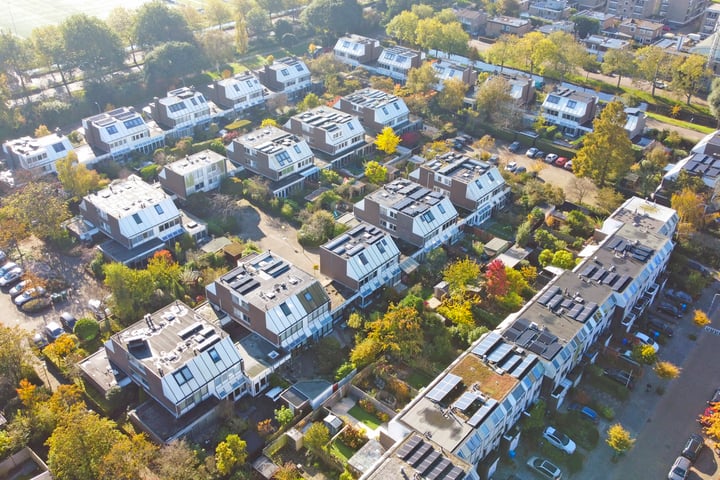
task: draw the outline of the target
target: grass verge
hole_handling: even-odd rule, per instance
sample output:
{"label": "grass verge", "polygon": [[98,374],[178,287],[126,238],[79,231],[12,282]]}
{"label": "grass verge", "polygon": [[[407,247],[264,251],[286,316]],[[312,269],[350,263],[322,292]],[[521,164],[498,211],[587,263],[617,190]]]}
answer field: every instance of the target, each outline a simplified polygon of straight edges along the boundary
{"label": "grass verge", "polygon": [[647,116],[661,122],[678,127],[683,128],[689,129],[695,131],[705,134],[713,133],[715,129],[708,127],[676,119],[651,112],[646,112]]}

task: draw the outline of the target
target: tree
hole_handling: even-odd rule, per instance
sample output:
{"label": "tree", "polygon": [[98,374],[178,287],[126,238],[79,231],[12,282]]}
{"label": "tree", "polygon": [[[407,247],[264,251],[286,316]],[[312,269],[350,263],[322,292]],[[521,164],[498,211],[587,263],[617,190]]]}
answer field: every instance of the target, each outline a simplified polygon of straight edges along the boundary
{"label": "tree", "polygon": [[467,257],[466,258],[458,260],[448,265],[443,272],[443,279],[448,283],[449,291],[452,292],[459,291],[464,292],[467,286],[476,283],[481,271],[480,264]]}
{"label": "tree", "polygon": [[113,311],[124,325],[134,321],[146,312],[146,307],[154,290],[151,277],[146,270],[138,270],[132,269],[120,263],[109,263],[102,268],[105,276],[104,283],[112,291],[112,303]]}
{"label": "tree", "polygon": [[680,234],[687,235],[691,234],[699,230],[703,225],[705,215],[704,200],[702,196],[687,188],[686,188],[681,191],[671,196],[671,207],[678,212],[679,219],[678,230]]}
{"label": "tree", "polygon": [[270,126],[275,127],[279,127],[278,123],[275,119],[271,118],[266,118],[262,120],[261,124],[261,128],[269,127]]}
{"label": "tree", "polygon": [[616,74],[618,78],[616,87],[619,88],[623,76],[628,76],[633,74],[636,69],[635,60],[635,56],[630,48],[623,48],[621,49],[609,49],[605,54],[601,65],[601,69],[604,74]]}
{"label": "tree", "polygon": [[0,382],[5,385],[12,386],[17,385],[22,377],[22,366],[28,359],[28,352],[25,346],[29,334],[23,329],[19,327],[8,327],[0,325]]}
{"label": "tree", "polygon": [[64,66],[68,57],[62,31],[58,25],[44,25],[36,27],[32,30],[30,38],[32,42],[34,51],[36,55],[41,62],[49,67],[55,68],[59,73],[63,84],[69,97],[73,98],[67,80]]}
{"label": "tree", "polygon": [[434,68],[430,62],[426,62],[420,68],[411,68],[408,73],[408,78],[405,86],[410,93],[424,93],[434,88],[438,81],[438,78]]}
{"label": "tree", "polygon": [[181,267],[173,258],[168,250],[159,250],[148,260],[148,264],[146,270],[151,279],[155,288],[158,289],[171,298],[182,298],[185,292],[182,284],[180,280],[182,271]]}
{"label": "tree", "polygon": [[677,378],[680,375],[681,369],[675,365],[669,362],[665,361],[660,361],[655,364],[653,369],[659,378],[669,380]]}
{"label": "tree", "polygon": [[620,178],[627,172],[634,161],[634,155],[632,149],[632,144],[624,128],[626,121],[623,104],[618,101],[611,101],[603,110],[598,118],[594,120],[593,125],[594,130],[585,137],[584,145],[578,152],[573,162],[573,169],[577,176],[593,178],[601,189],[609,181],[613,181]]}
{"label": "tree", "polygon": [[[470,37],[459,22],[455,21],[442,24],[441,38],[437,48],[442,51],[451,54],[465,55],[468,50],[468,44]],[[458,18],[448,8],[454,19]]]}
{"label": "tree", "polygon": [[317,452],[323,449],[330,439],[329,431],[323,422],[314,422],[307,430],[303,437],[303,444],[312,452]]}
{"label": "tree", "polygon": [[255,7],[246,13],[246,21],[248,30],[250,34],[256,36],[261,35],[272,30],[272,23],[269,15],[267,11],[259,7]]}
{"label": "tree", "polygon": [[710,92],[707,99],[708,105],[711,113],[716,120],[716,127],[720,126],[720,78],[715,77],[712,82]]}
{"label": "tree", "polygon": [[655,96],[656,81],[658,77],[666,75],[670,66],[671,56],[661,48],[657,46],[651,45],[638,49],[635,53],[635,60],[637,67],[637,73],[639,77],[651,83],[651,95]]}
{"label": "tree", "polygon": [[304,245],[313,246],[319,245],[335,236],[335,219],[332,213],[324,210],[318,210],[304,217],[301,228],[299,230],[297,236],[299,242]]}
{"label": "tree", "polygon": [[155,48],[145,56],[145,79],[151,87],[164,91],[170,86],[174,85],[178,79],[201,70],[207,62],[202,51],[193,44],[176,42],[167,42]]}
{"label": "tree", "polygon": [[202,32],[200,36],[199,41],[205,56],[214,66],[216,71],[220,71],[220,65],[229,62],[234,58],[235,48],[232,42],[230,33],[220,30],[210,30]]}
{"label": "tree", "polygon": [[100,478],[100,469],[104,458],[111,450],[114,444],[119,441],[121,434],[116,428],[115,422],[101,417],[95,413],[78,405],[70,410],[60,419],[60,423],[45,443],[49,447],[48,458],[48,465],[54,478],[60,480],[90,480]]}
{"label": "tree", "polygon": [[269,12],[271,16],[275,13],[281,12],[285,7],[283,0],[258,0],[259,6]]}
{"label": "tree", "polygon": [[537,431],[543,428],[545,425],[546,404],[543,400],[539,400],[533,404],[529,411],[529,415],[527,416],[522,424],[522,429],[526,431]]}
{"label": "tree", "polygon": [[607,431],[607,437],[606,442],[614,451],[616,455],[622,455],[634,446],[635,440],[631,437],[629,432],[623,428],[621,424],[617,423],[609,427]]}
{"label": "tree", "polygon": [[589,35],[597,34],[600,30],[600,25],[598,20],[596,19],[583,16],[575,16],[570,20],[574,21],[575,25],[574,29],[580,39],[585,39]]}
{"label": "tree", "polygon": [[376,161],[370,161],[365,164],[365,175],[368,180],[369,181],[374,184],[381,184],[385,182],[387,178],[387,168]]}
{"label": "tree", "polygon": [[280,409],[275,409],[274,414],[275,418],[282,428],[290,424],[294,418],[294,414],[292,410],[283,405]]}
{"label": "tree", "polygon": [[491,262],[488,265],[486,269],[486,288],[489,295],[493,297],[500,297],[505,296],[508,292],[510,287],[508,281],[505,266],[501,261],[496,259]]}
{"label": "tree", "polygon": [[291,461],[287,461],[282,465],[280,465],[278,469],[274,474],[273,478],[277,480],[297,480],[302,477],[297,469],[296,464]]}
{"label": "tree", "polygon": [[56,162],[56,168],[59,180],[66,192],[78,201],[89,193],[97,190],[100,188],[102,180],[96,171],[88,169],[85,164],[79,163],[77,159],[77,155],[74,151]]}
{"label": "tree", "polygon": [[442,141],[436,141],[425,144],[422,151],[422,155],[426,160],[431,160],[438,156],[448,152],[450,148],[446,142]]}
{"label": "tree", "polygon": [[657,353],[652,345],[642,344],[638,344],[633,348],[632,355],[636,360],[643,364],[650,365],[655,364],[657,360]]}
{"label": "tree", "polygon": [[421,351],[423,343],[423,333],[421,325],[422,320],[418,312],[414,307],[391,304],[385,314],[377,320],[367,323],[368,334],[367,338],[376,342],[380,352],[390,354],[402,360],[409,360]]}
{"label": "tree", "polygon": [[80,67],[88,75],[101,75],[122,67],[125,55],[120,38],[102,21],[95,17],[90,17],[84,14],[77,14],[67,18],[60,26],[64,41],[67,57],[65,61],[71,65]]}
{"label": "tree", "polygon": [[710,324],[711,322],[709,318],[705,312],[701,310],[695,309],[693,316],[693,321],[696,326],[700,327],[704,327]]}
{"label": "tree", "polygon": [[511,90],[508,82],[503,76],[492,76],[478,87],[476,91],[476,103],[475,108],[479,113],[481,118],[487,121],[505,126],[509,126],[512,122],[511,118],[512,116],[511,112],[514,106],[514,100],[510,93]]}
{"label": "tree", "polygon": [[511,63],[517,58],[517,47],[519,39],[514,35],[501,35],[491,47],[486,52],[486,58],[488,62],[496,65],[500,65],[500,72],[501,74],[506,63]]}
{"label": "tree", "polygon": [[165,3],[159,0],[143,4],[137,11],[134,32],[135,41],[147,51],[168,42],[193,43],[194,38],[186,20],[177,10],[168,8]]}
{"label": "tree", "polygon": [[[20,235],[20,238],[13,238],[17,241],[22,238],[23,233],[32,234],[41,239],[48,240],[57,240],[64,237],[66,233],[61,224],[71,216],[66,204],[60,196],[58,191],[52,184],[44,182],[34,182],[26,185],[20,190],[6,198],[0,210],[0,230],[8,230],[1,233],[6,234],[10,233]],[[42,202],[37,201],[42,198]]]}
{"label": "tree", "polygon": [[196,452],[187,444],[186,440],[177,440],[167,445],[163,446],[153,460],[152,471],[158,475],[164,480],[204,480],[211,477],[202,465]]}
{"label": "tree", "polygon": [[438,309],[438,313],[439,313],[456,325],[465,325],[473,327],[475,326],[472,311],[472,304],[470,299],[464,298],[460,295],[451,295],[449,299],[446,299]]}
{"label": "tree", "polygon": [[381,346],[378,341],[373,338],[366,337],[359,342],[357,342],[350,355],[350,361],[360,369],[375,361],[381,353]]}
{"label": "tree", "polygon": [[532,31],[520,38],[515,46],[515,50],[518,60],[522,61],[531,74],[536,73],[536,69],[545,63],[556,47],[550,39],[543,34],[537,31]]}
{"label": "tree", "polygon": [[245,17],[242,13],[237,13],[235,19],[235,48],[237,53],[242,54],[247,52],[249,44],[249,41],[247,27],[247,23]]}
{"label": "tree", "polygon": [[99,474],[98,479],[103,480],[134,480],[142,477],[142,473],[144,473],[158,449],[155,445],[148,441],[144,434],[134,434],[130,436],[121,436],[112,446],[110,450],[103,458],[98,470]]}
{"label": "tree", "polygon": [[301,102],[297,105],[298,111],[304,111],[312,109],[317,107],[321,105],[321,101],[315,93],[308,93]]}
{"label": "tree", "polygon": [[711,76],[712,72],[707,67],[707,58],[701,55],[696,54],[692,54],[688,56],[676,56],[672,64],[672,68],[673,78],[671,87],[678,93],[683,93],[686,97],[686,104],[690,106],[691,97],[697,93],[706,84],[705,80]]}
{"label": "tree", "polygon": [[538,64],[543,66],[544,71],[564,79],[569,74],[575,73],[579,67],[587,63],[588,54],[583,45],[577,41],[573,35],[563,31],[553,31],[547,38],[548,44],[543,48],[538,51]]}
{"label": "tree", "polygon": [[328,33],[339,36],[347,32],[354,32],[359,30],[363,19],[362,8],[356,0],[312,0],[301,14],[301,20],[307,27],[321,32]]}
{"label": "tree", "polygon": [[12,73],[13,78],[18,79],[23,93],[28,103],[30,99],[25,81],[26,73],[32,62],[33,45],[32,41],[23,39],[8,32],[0,32],[0,65],[6,73]]}
{"label": "tree", "polygon": [[216,466],[218,471],[223,475],[228,475],[239,465],[244,464],[247,458],[247,445],[245,441],[240,438],[237,434],[228,434],[224,441],[219,443],[216,448],[215,455]]}
{"label": "tree", "polygon": [[222,0],[204,0],[204,13],[210,24],[220,27],[231,15],[231,11],[228,5]]}
{"label": "tree", "polygon": [[558,250],[553,254],[552,265],[569,270],[575,267],[576,264],[575,259],[572,253],[566,250]]}
{"label": "tree", "polygon": [[437,98],[438,105],[444,110],[450,113],[456,113],[463,105],[465,96],[469,87],[466,83],[459,79],[452,78],[444,81],[442,90],[439,94]]}
{"label": "tree", "polygon": [[623,196],[621,194],[610,187],[605,187],[598,190],[596,196],[596,204],[601,210],[608,214],[616,210],[621,205],[624,200]]}
{"label": "tree", "polygon": [[401,140],[399,136],[395,134],[394,130],[389,126],[385,126],[379,135],[377,135],[375,142],[377,149],[389,155],[390,155],[396,152]]}
{"label": "tree", "polygon": [[409,46],[416,45],[417,32],[418,24],[420,19],[415,13],[405,10],[393,17],[386,27],[386,31],[387,35],[396,39],[401,43]]}
{"label": "tree", "polygon": [[133,61],[136,67],[139,67],[135,50],[135,26],[136,16],[134,11],[121,7],[116,7],[109,13],[106,21],[111,30],[115,32],[125,46],[130,48]]}

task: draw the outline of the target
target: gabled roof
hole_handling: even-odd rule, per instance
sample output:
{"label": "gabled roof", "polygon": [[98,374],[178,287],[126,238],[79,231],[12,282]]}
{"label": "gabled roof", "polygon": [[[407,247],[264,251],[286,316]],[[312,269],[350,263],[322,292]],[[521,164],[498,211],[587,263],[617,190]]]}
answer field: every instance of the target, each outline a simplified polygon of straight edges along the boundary
{"label": "gabled roof", "polygon": [[382,230],[362,222],[361,224],[324,244],[320,247],[347,261],[347,275],[356,280],[360,280],[368,274],[379,269],[393,259],[398,260],[400,252],[390,236]]}

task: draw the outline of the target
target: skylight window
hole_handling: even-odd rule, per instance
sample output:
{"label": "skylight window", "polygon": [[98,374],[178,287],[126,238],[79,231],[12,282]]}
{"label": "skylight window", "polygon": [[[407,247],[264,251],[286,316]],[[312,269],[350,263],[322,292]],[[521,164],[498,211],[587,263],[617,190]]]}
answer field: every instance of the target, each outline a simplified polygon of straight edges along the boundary
{"label": "skylight window", "polygon": [[117,127],[115,125],[111,125],[105,128],[108,134],[113,135],[118,133]]}
{"label": "skylight window", "polygon": [[174,373],[173,375],[178,384],[179,385],[183,385],[194,378],[189,368],[186,366],[181,368],[178,372]]}
{"label": "skylight window", "polygon": [[567,104],[568,108],[575,108],[577,106],[577,102],[574,100],[569,100]]}
{"label": "skylight window", "polygon": [[444,207],[442,204],[438,204],[438,210],[443,214],[447,213],[446,212],[445,208]]}
{"label": "skylight window", "polygon": [[428,211],[421,216],[422,220],[426,222],[427,223],[429,223],[435,220],[435,219],[434,215],[430,212]]}
{"label": "skylight window", "polygon": [[301,153],[301,149],[300,149],[299,145],[295,144],[297,145],[294,145],[294,149],[296,153],[300,154]]}
{"label": "skylight window", "polygon": [[249,87],[253,87],[253,84],[251,80],[247,80],[246,83],[248,86]]}
{"label": "skylight window", "polygon": [[280,307],[284,315],[288,316],[291,315],[291,311],[287,303],[283,302],[284,303],[280,304]]}
{"label": "skylight window", "polygon": [[52,146],[55,152],[58,153],[64,151],[66,149],[64,144],[60,142],[60,143],[53,144],[53,146]]}
{"label": "skylight window", "polygon": [[360,253],[358,256],[359,259],[363,265],[367,265],[368,264],[368,260],[365,254],[366,253]]}
{"label": "skylight window", "polygon": [[221,360],[220,356],[215,348],[211,348],[213,349],[208,350],[208,354],[213,361],[215,363],[219,363]]}
{"label": "skylight window", "polygon": [[302,64],[299,63],[295,65],[295,67],[298,72],[302,72],[304,69]]}
{"label": "skylight window", "polygon": [[139,117],[135,117],[135,118],[123,122],[126,128],[129,129],[139,126],[143,124],[143,120]]}
{"label": "skylight window", "polygon": [[305,292],[304,295],[305,299],[310,302],[313,301],[313,298],[310,292]]}
{"label": "skylight window", "polygon": [[142,223],[142,220],[139,214],[136,213],[132,215],[133,218],[138,225]]}
{"label": "skylight window", "polygon": [[233,86],[236,92],[240,92],[240,89],[238,85],[237,84],[233,84]]}
{"label": "skylight window", "polygon": [[282,69],[281,72],[282,75],[285,76],[289,76],[289,71],[286,69]]}
{"label": "skylight window", "polygon": [[164,214],[164,210],[162,209],[161,205],[155,205],[154,207],[156,211],[159,215],[163,215]]}

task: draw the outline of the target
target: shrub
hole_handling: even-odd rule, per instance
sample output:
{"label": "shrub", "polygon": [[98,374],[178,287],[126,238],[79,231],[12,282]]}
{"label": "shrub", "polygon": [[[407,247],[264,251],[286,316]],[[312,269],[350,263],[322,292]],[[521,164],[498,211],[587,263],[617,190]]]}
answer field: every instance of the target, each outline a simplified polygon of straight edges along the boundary
{"label": "shrub", "polygon": [[50,298],[46,297],[39,297],[31,300],[22,305],[21,310],[26,313],[36,313],[44,310],[51,307],[51,302]]}
{"label": "shrub", "polygon": [[362,399],[358,401],[358,403],[362,409],[368,413],[372,414],[376,414],[376,409],[374,405],[370,400],[366,399]]}
{"label": "shrub", "polygon": [[337,369],[335,376],[335,380],[339,381],[344,378],[348,375],[355,369],[355,365],[352,362],[346,361]]}
{"label": "shrub", "polygon": [[77,321],[73,333],[75,333],[81,341],[90,341],[96,338],[99,332],[99,328],[98,323],[94,319],[86,318],[82,318]]}
{"label": "shrub", "polygon": [[379,412],[376,412],[376,415],[379,420],[384,423],[388,422],[390,420],[390,416],[386,413],[381,411],[377,411]]}
{"label": "shrub", "polygon": [[602,417],[608,420],[612,420],[615,418],[615,414],[614,409],[608,406],[603,405],[599,407],[599,412]]}
{"label": "shrub", "polygon": [[355,426],[348,424],[342,431],[340,435],[340,439],[344,444],[353,449],[356,450],[363,446],[367,440],[367,436],[364,430]]}

